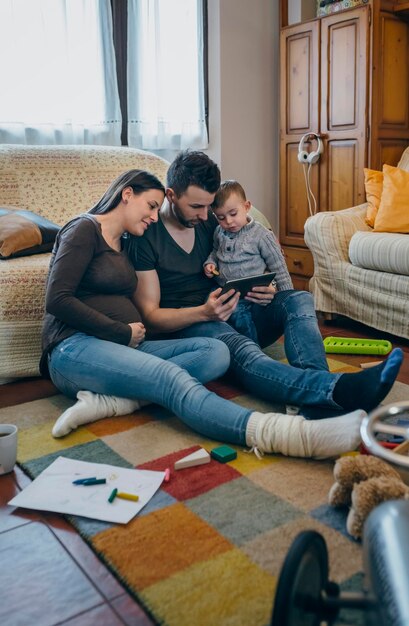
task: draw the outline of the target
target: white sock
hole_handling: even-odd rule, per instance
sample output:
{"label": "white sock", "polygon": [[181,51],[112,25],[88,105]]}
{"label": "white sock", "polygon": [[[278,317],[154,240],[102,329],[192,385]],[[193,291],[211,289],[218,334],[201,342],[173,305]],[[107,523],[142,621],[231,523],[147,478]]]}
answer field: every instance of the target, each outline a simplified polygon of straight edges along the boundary
{"label": "white sock", "polygon": [[95,394],[89,391],[78,391],[77,396],[78,400],[73,406],[69,408],[57,419],[52,430],[52,435],[56,438],[64,436],[81,425],[93,422],[106,417],[129,414],[140,408],[141,404],[138,400],[133,400],[114,396],[110,396],[99,394]]}
{"label": "white sock", "polygon": [[300,415],[293,416],[275,413],[269,413],[265,414],[257,412],[251,413],[246,430],[246,443],[250,446],[255,446],[264,452],[275,453],[280,453],[287,456],[315,458],[323,459],[333,457],[356,449],[361,441],[360,434],[360,426],[362,419],[366,414],[364,410],[357,410],[345,415],[319,420],[307,420]]}

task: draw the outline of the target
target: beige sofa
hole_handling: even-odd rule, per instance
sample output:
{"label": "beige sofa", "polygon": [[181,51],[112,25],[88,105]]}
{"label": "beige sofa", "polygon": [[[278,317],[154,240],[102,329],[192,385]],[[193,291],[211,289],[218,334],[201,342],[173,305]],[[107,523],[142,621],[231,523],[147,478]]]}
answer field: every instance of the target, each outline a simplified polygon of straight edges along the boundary
{"label": "beige sofa", "polygon": [[[92,146],[34,146],[0,145],[0,206],[12,206],[30,210],[61,226],[74,216],[88,210],[103,193],[115,177],[124,171],[134,168],[150,170],[164,182],[169,163],[154,154],[131,148]],[[0,261],[0,384],[13,379],[39,375],[40,341],[44,304],[46,278],[51,254],[47,253]],[[260,222],[269,227],[267,219],[253,207],[250,212]]]}
{"label": "beige sofa", "polygon": [[[60,226],[76,215],[89,209],[117,175],[129,169],[136,168],[149,170],[165,182],[168,162],[155,155],[135,149],[97,146],[34,146],[0,145],[0,206],[9,205],[30,210],[56,223]],[[50,257],[49,253],[0,261],[0,382],[23,377],[39,375],[40,337],[44,305],[45,285]]]}
{"label": "beige sofa", "polygon": [[[344,315],[380,330],[409,339],[409,234],[375,233],[365,222],[367,204],[363,204],[352,208],[335,212],[322,212],[308,219],[305,225],[305,240],[312,253],[314,261],[314,275],[310,282],[310,290],[314,296],[316,310],[326,313]],[[409,148],[406,148],[397,166],[409,172]]]}

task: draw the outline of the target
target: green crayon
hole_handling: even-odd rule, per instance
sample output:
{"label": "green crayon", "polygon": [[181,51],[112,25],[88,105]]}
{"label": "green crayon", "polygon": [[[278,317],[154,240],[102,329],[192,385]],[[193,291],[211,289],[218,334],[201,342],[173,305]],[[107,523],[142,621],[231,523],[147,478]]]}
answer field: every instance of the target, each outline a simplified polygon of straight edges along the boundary
{"label": "green crayon", "polygon": [[108,499],[108,502],[111,503],[115,500],[118,490],[117,488],[114,488],[111,493]]}

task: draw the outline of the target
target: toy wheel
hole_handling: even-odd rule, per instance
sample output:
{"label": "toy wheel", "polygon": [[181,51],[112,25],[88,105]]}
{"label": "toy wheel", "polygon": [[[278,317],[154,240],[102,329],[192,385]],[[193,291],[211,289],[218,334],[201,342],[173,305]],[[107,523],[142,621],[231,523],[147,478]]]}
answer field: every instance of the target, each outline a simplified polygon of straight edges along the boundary
{"label": "toy wheel", "polygon": [[403,401],[379,407],[363,419],[361,426],[361,436],[364,444],[370,453],[382,458],[394,464],[409,468],[409,457],[392,451],[382,446],[376,438],[376,433],[381,433],[402,436],[405,440],[409,439],[409,427],[401,426],[393,423],[399,416],[403,416],[409,420],[409,401]]}
{"label": "toy wheel", "polygon": [[320,609],[322,592],[328,587],[328,554],[325,541],[321,535],[314,531],[304,531],[297,536],[290,548],[283,565],[277,587],[273,612],[271,626],[319,626],[323,618]]}

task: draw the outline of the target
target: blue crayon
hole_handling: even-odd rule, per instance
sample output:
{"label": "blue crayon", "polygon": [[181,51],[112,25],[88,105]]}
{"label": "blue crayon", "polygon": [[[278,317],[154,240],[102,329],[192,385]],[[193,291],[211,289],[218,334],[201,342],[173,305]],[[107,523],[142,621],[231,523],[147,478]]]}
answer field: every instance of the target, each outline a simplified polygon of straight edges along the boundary
{"label": "blue crayon", "polygon": [[74,480],[72,484],[80,485],[88,481],[92,480],[96,480],[96,477],[91,477],[89,478],[85,478]]}
{"label": "blue crayon", "polygon": [[89,486],[93,485],[104,484],[106,483],[106,479],[104,478],[100,479],[91,479],[87,480],[82,483],[83,486]]}

